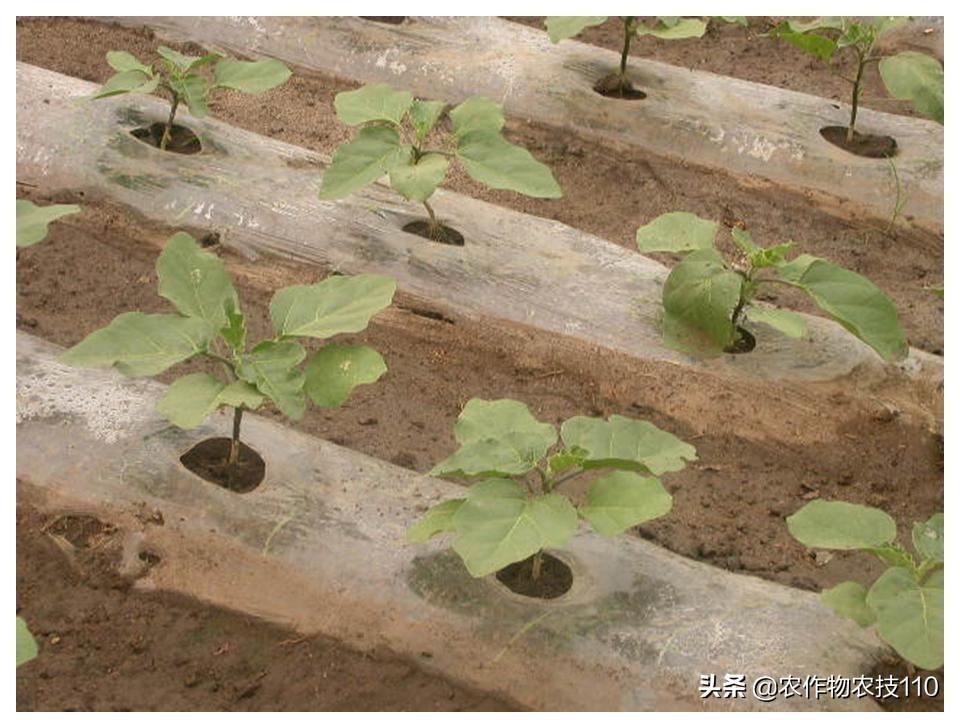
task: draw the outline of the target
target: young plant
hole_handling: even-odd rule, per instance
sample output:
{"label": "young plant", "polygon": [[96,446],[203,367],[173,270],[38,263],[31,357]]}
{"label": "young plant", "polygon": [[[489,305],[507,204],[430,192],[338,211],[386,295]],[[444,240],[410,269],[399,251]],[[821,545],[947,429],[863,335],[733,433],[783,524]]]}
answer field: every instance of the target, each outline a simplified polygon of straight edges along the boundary
{"label": "young plant", "polygon": [[24,620],[18,615],[16,621],[16,665],[17,667],[37,657],[39,648],[35,639]]}
{"label": "young plant", "polygon": [[71,204],[63,204],[44,206],[38,206],[28,200],[16,199],[16,217],[17,221],[16,238],[16,244],[18,248],[32,246],[42,241],[47,236],[50,223],[64,216],[80,212],[80,206]]}
{"label": "young plant", "polygon": [[422,203],[428,214],[427,233],[431,239],[441,240],[442,227],[428,201],[445,176],[452,161],[458,161],[473,179],[492,188],[512,190],[532,197],[557,198],[563,195],[550,169],[536,160],[527,150],[507,141],[501,133],[505,120],[501,106],[482,96],[471,97],[447,113],[450,123],[449,132],[439,124],[446,111],[443,102],[415,99],[411,92],[395,90],[383,83],[337,94],[334,104],[338,118],[346,125],[361,127],[354,139],[338,148],[322,180],[321,199],[342,199],[388,174],[391,187],[405,198]]}
{"label": "young plant", "polygon": [[[807,23],[788,20],[781,23],[768,35],[781,38],[830,65],[837,51],[849,48],[855,58],[855,71],[853,77],[842,75],[831,66],[835,73],[851,85],[851,112],[844,139],[848,146],[856,145],[859,135],[855,127],[863,88],[864,72],[871,63],[879,63],[879,72],[886,89],[894,98],[910,101],[917,111],[941,124],[944,116],[943,67],[935,57],[916,51],[904,51],[892,56],[885,56],[876,53],[876,43],[885,33],[906,21],[905,17],[882,17],[854,19],[847,17],[822,17]],[[892,155],[894,145],[885,156]]]}
{"label": "young plant", "polygon": [[[133,55],[124,51],[111,51],[106,54],[107,61],[116,72],[92,98],[97,99],[130,92],[152,93],[158,89],[170,97],[171,107],[159,144],[160,150],[165,150],[170,140],[176,114],[181,104],[186,105],[192,115],[199,118],[205,117],[209,111],[208,104],[211,93],[218,88],[232,89],[247,93],[258,94],[279,86],[287,80],[292,73],[282,62],[270,58],[249,62],[223,56],[215,52],[197,57],[184,55],[168,47],[161,46],[157,49],[160,59],[151,66],[143,64]],[[212,73],[206,72],[212,64]]]}
{"label": "young plant", "polygon": [[731,237],[741,256],[734,262],[727,261],[715,245],[719,224],[686,212],[675,212],[662,215],[636,231],[636,240],[640,252],[689,253],[670,273],[663,288],[663,334],[667,345],[692,355],[711,356],[725,352],[743,352],[753,348],[743,326],[745,320],[768,325],[792,338],[804,338],[808,330],[803,315],[783,309],[753,305],[757,291],[767,283],[799,288],[834,320],[871,347],[887,361],[902,360],[909,351],[896,309],[888,297],[867,278],[819,258],[805,254],[788,261],[786,257],[793,244],[785,243],[764,247],[756,245],[747,231],[733,227]]}
{"label": "young plant", "polygon": [[391,304],[396,285],[393,279],[381,275],[335,276],[314,284],[290,286],[275,292],[269,308],[275,335],[248,348],[246,319],[240,308],[239,297],[220,258],[204,251],[188,233],[179,232],[169,239],[156,264],[159,294],[170,301],[178,312],[174,314],[124,313],[61,355],[62,362],[77,367],[113,367],[129,377],[153,376],[193,357],[213,358],[223,369],[223,378],[204,372],[191,373],[173,382],[155,408],[177,427],[193,428],[223,405],[234,409],[233,433],[225,465],[227,477],[232,477],[240,455],[240,426],[244,410],[255,410],[268,400],[287,417],[298,421],[304,414],[308,397],[319,407],[339,407],[357,385],[375,382],[387,369],[381,356],[370,347],[327,344],[307,359],[308,352],[296,338],[326,339],[339,334],[361,332],[375,314]]}
{"label": "young plant", "polygon": [[[623,25],[623,42],[619,70],[612,72],[601,80],[595,88],[602,94],[623,97],[636,93],[627,75],[627,63],[630,49],[633,38],[648,35],[667,40],[675,40],[702,37],[706,29],[706,23],[699,19],[674,17],[657,17],[658,24],[654,26],[646,25],[638,17],[621,17]],[[545,24],[549,37],[553,43],[579,35],[584,29],[602,24],[610,18],[603,16],[553,16],[546,18]]]}
{"label": "young plant", "polygon": [[888,568],[868,589],[853,581],[843,582],[820,593],[822,602],[839,614],[855,621],[864,629],[875,625],[879,635],[906,661],[925,670],[937,669],[943,665],[944,515],[938,512],[924,523],[915,523],[911,534],[916,556],[896,542],[896,523],[888,514],[876,508],[844,502],[818,499],[811,502],[786,519],[792,537],[810,548],[833,550],[863,550],[880,559]]}
{"label": "young plant", "polygon": [[[555,449],[558,439],[554,426],[538,421],[523,403],[507,399],[492,401],[472,399],[465,406],[453,430],[461,449],[429,471],[433,475],[485,478],[470,487],[465,498],[445,501],[429,510],[408,532],[409,541],[422,542],[438,533],[450,532],[455,535],[453,546],[471,575],[479,578],[531,557],[531,574],[534,581],[539,580],[544,550],[563,547],[577,531],[579,514],[602,536],[615,536],[631,527],[668,513],[673,500],[656,476],[681,469],[697,457],[695,448],[650,423],[615,415],[609,418],[573,417],[561,424],[561,447]],[[594,468],[612,470],[595,479],[578,507],[558,491],[566,482]]]}

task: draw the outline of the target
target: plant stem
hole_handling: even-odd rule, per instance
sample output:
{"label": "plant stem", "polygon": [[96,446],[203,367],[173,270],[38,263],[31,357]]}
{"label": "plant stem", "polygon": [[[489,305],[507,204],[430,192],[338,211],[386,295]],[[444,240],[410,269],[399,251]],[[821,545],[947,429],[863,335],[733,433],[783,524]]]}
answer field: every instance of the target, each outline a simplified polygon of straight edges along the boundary
{"label": "plant stem", "polygon": [[863,52],[858,49],[857,59],[858,63],[857,73],[853,84],[851,104],[852,105],[850,122],[847,130],[846,139],[847,143],[852,143],[854,139],[855,127],[859,104],[863,74],[867,59]]}
{"label": "plant stem", "polygon": [[441,224],[436,217],[435,212],[426,200],[424,200],[423,204],[427,211],[429,216],[428,225],[428,231],[430,238],[435,240],[439,238],[441,234]]}
{"label": "plant stem", "polygon": [[543,551],[539,550],[533,557],[532,563],[531,576],[534,581],[538,581],[542,573]]}
{"label": "plant stem", "polygon": [[624,42],[621,56],[620,69],[620,84],[622,88],[627,83],[626,74],[627,62],[631,43],[634,32],[634,27],[635,17],[626,17],[624,20]]}
{"label": "plant stem", "polygon": [[243,411],[243,407],[236,407],[234,412],[233,427],[230,450],[228,460],[228,464],[231,474],[233,469],[238,463],[240,450],[240,430]]}
{"label": "plant stem", "polygon": [[171,137],[173,124],[180,100],[180,98],[178,94],[174,92],[170,111],[167,122],[164,129],[160,144],[160,149],[165,150]]}

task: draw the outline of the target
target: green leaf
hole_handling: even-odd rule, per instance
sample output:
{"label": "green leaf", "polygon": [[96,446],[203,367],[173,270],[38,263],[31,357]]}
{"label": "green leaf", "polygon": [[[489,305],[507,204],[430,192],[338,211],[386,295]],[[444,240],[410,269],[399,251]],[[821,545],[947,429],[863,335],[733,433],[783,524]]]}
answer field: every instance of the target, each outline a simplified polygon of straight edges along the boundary
{"label": "green leaf", "polygon": [[138,312],[120,314],[106,327],[92,333],[60,356],[61,362],[74,367],[114,367],[125,375],[132,377],[152,376],[162,372],[173,365],[204,351],[211,337],[210,325],[202,319],[165,314],[146,314]]}
{"label": "green leaf", "polygon": [[587,455],[582,464],[584,468],[607,467],[651,472],[656,475],[683,469],[688,461],[695,461],[697,457],[695,448],[649,422],[636,420],[613,414],[608,419],[579,416],[568,419],[561,426],[561,436],[565,446],[569,448],[577,447],[586,451]]}
{"label": "green leaf", "polygon": [[324,407],[340,407],[346,400],[357,385],[375,383],[388,369],[381,355],[375,350],[366,346],[346,346],[330,344],[320,349],[307,364],[304,390],[317,406]]}
{"label": "green leaf", "polygon": [[711,248],[692,252],[671,271],[664,286],[663,296],[664,316],[664,339],[668,346],[696,355],[718,354],[731,344],[734,338],[732,315],[739,301],[743,280],[737,273],[727,269],[719,252]]}
{"label": "green leaf", "polygon": [[672,509],[672,498],[658,478],[641,476],[633,472],[618,470],[602,476],[593,483],[587,493],[585,502],[579,508],[580,515],[587,519],[599,534],[607,537],[617,535],[632,527],[666,514]]}
{"label": "green leaf", "polygon": [[17,225],[16,234],[16,247],[26,247],[34,245],[45,239],[48,233],[48,227],[50,223],[64,216],[80,212],[80,206],[71,204],[62,204],[43,206],[38,206],[28,200],[16,199],[16,208]]}
{"label": "green leaf", "polygon": [[526,559],[542,549],[563,547],[577,530],[577,512],[565,497],[554,494],[529,498],[515,480],[504,478],[494,478],[477,483],[470,488],[465,502],[455,513],[452,520],[456,536],[453,547],[463,560],[468,571],[473,577],[481,577],[497,571],[512,563]]}
{"label": "green leaf", "polygon": [[909,570],[896,567],[887,570],[874,584],[867,595],[866,603],[877,614],[877,630],[881,637],[887,642],[908,662],[918,667],[930,670],[937,669],[943,665],[943,598],[944,592],[943,583],[944,575],[942,571],[935,571],[921,585]]}
{"label": "green leaf", "polygon": [[184,232],[178,232],[169,238],[156,263],[159,295],[171,301],[181,314],[202,319],[210,325],[214,332],[229,326],[228,311],[235,313],[239,305],[239,298],[221,259],[203,250],[193,237]]}
{"label": "green leaf", "polygon": [[251,94],[259,94],[283,84],[290,76],[291,72],[285,64],[273,58],[267,58],[254,61],[242,61],[231,58],[225,58],[216,63],[214,70],[214,81],[216,86],[228,88]]}
{"label": "green leaf", "polygon": [[941,124],[944,122],[944,74],[943,67],[937,59],[923,53],[912,51],[905,51],[893,56],[883,58],[879,63],[880,75],[888,91],[894,98],[910,101],[917,111]]}
{"label": "green leaf", "polygon": [[546,18],[545,24],[550,40],[554,43],[576,36],[586,28],[599,25],[605,22],[609,18],[606,16],[551,16]]}
{"label": "green leaf", "polygon": [[419,140],[423,140],[435,126],[442,114],[446,106],[444,102],[440,101],[414,100],[409,112],[409,117]]}
{"label": "green leaf", "polygon": [[247,331],[246,326],[245,316],[233,306],[225,305],[226,325],[220,329],[220,334],[235,352],[242,352],[245,348]]}
{"label": "green leaf", "polygon": [[548,463],[550,471],[554,476],[564,471],[574,467],[581,467],[588,454],[585,449],[577,447],[565,448],[550,457]]}
{"label": "green leaf", "polygon": [[788,529],[792,536],[807,547],[842,550],[879,548],[892,542],[896,536],[896,526],[894,520],[885,512],[876,508],[839,501],[817,499],[807,504],[797,512],[787,518]]}
{"label": "green leaf", "polygon": [[278,409],[293,420],[299,420],[307,409],[303,388],[305,380],[304,373],[297,367],[307,354],[299,343],[291,341],[265,341],[260,343],[249,353],[242,356],[238,369],[239,378],[255,385],[259,391],[271,399]]}
{"label": "green leaf", "polygon": [[271,319],[278,336],[299,336],[325,339],[341,333],[353,333],[365,329],[373,316],[391,304],[396,288],[396,282],[388,276],[372,274],[362,274],[355,276],[333,276],[315,284],[289,286],[276,292],[270,304]]}
{"label": "green leaf", "polygon": [[489,476],[494,475],[522,475],[534,468],[556,442],[558,434],[552,425],[538,421],[523,403],[508,399],[490,401],[474,398],[466,404],[455,426],[454,433],[461,446],[458,451],[434,467],[429,474],[439,475]]}
{"label": "green leaf", "polygon": [[140,70],[135,69],[121,72],[114,75],[93,95],[91,99],[99,99],[129,92],[140,92],[148,94],[155,90],[159,82],[159,77],[150,75]]}
{"label": "green leaf", "polygon": [[407,530],[407,542],[416,543],[424,542],[435,535],[454,531],[453,517],[466,500],[461,498],[445,501],[431,508],[425,513],[424,517]]}
{"label": "green leaf", "polygon": [[242,407],[253,410],[259,408],[265,398],[254,385],[242,380],[237,380],[223,388],[218,398],[218,403],[235,407]]}
{"label": "green leaf", "polygon": [[837,42],[828,37],[813,33],[808,33],[808,30],[817,29],[822,26],[815,25],[811,27],[788,22],[783,22],[768,34],[773,37],[778,37],[825,62],[829,62],[838,49]]}
{"label": "green leaf", "polygon": [[352,126],[374,121],[386,121],[400,126],[404,116],[413,104],[413,95],[408,91],[398,91],[386,84],[371,84],[357,90],[338,93],[335,98],[334,103],[337,116],[344,123]]}
{"label": "green leaf", "polygon": [[224,382],[205,372],[200,372],[187,375],[178,379],[170,385],[163,397],[157,402],[156,410],[173,424],[183,429],[191,429],[200,425],[209,414],[219,407],[219,396],[226,386]]}
{"label": "green leaf", "polygon": [[803,339],[808,335],[809,329],[806,320],[802,314],[783,309],[751,305],[745,311],[746,317],[752,322],[765,324],[793,339]]}
{"label": "green leaf", "polygon": [[209,113],[207,102],[208,85],[204,77],[197,75],[189,75],[183,78],[170,78],[169,82],[172,89],[186,104],[191,114],[199,118],[206,117]]}
{"label": "green leaf", "polygon": [[636,242],[640,252],[684,252],[712,248],[718,228],[718,223],[702,219],[693,213],[685,212],[669,212],[661,215],[636,231]]}
{"label": "green leaf", "polygon": [[879,546],[881,547],[865,548],[866,552],[872,554],[880,559],[889,566],[903,567],[912,571],[916,566],[913,556],[903,547],[895,543]]}
{"label": "green leaf", "polygon": [[702,37],[706,30],[706,23],[698,19],[690,18],[685,18],[673,24],[659,27],[650,27],[638,22],[634,32],[638,36],[650,35],[663,40],[676,40]]}
{"label": "green leaf", "polygon": [[429,153],[422,156],[419,161],[414,164],[396,164],[390,171],[390,181],[392,188],[408,199],[420,202],[426,201],[443,181],[450,162],[445,156],[435,153]]}
{"label": "green leaf", "polygon": [[861,628],[866,628],[876,623],[876,616],[873,610],[866,604],[867,590],[861,584],[846,580],[831,588],[826,589],[821,592],[821,601],[840,615],[856,622]]}
{"label": "green leaf", "polygon": [[748,27],[749,23],[746,16],[714,16],[717,18],[727,23],[732,24],[737,24],[743,27]]}
{"label": "green leaf", "polygon": [[464,134],[460,139],[456,153],[467,172],[473,179],[495,189],[512,190],[532,197],[557,198],[562,197],[562,191],[549,168],[535,159],[527,150],[509,142],[499,134],[488,130],[474,130]]}
{"label": "green leaf", "polygon": [[200,56],[189,56],[182,54],[177,51],[165,46],[158,46],[157,51],[160,56],[167,60],[182,73],[185,73],[221,59],[223,56],[217,53],[211,53]]}
{"label": "green leaf", "polygon": [[894,304],[877,286],[863,276],[818,258],[807,255],[803,255],[777,269],[781,277],[797,284],[810,295],[817,305],[850,332],[872,347],[887,361],[901,360],[906,357],[909,349]]}
{"label": "green leaf", "polygon": [[505,123],[502,107],[488,98],[481,96],[475,96],[467,99],[449,113],[452,129],[457,138],[461,138],[468,133],[476,131],[485,131],[499,134]]}
{"label": "green leaf", "polygon": [[360,130],[353,140],[340,146],[335,153],[330,165],[323,175],[321,189],[319,195],[321,199],[336,199],[345,197],[374,182],[387,173],[398,163],[408,162],[412,151],[410,146],[400,146],[400,137],[396,130],[390,127],[367,127]]}
{"label": "green leaf", "polygon": [[937,513],[924,523],[913,523],[912,538],[914,546],[924,559],[937,562],[944,562],[944,513]]}
{"label": "green leaf", "polygon": [[130,53],[125,51],[108,51],[106,54],[107,63],[115,70],[119,73],[134,70],[139,71],[148,76],[152,76],[153,72],[151,67],[142,63],[134,56]]}
{"label": "green leaf", "polygon": [[39,650],[37,642],[29,630],[25,621],[18,615],[16,621],[16,665],[17,667],[37,657]]}

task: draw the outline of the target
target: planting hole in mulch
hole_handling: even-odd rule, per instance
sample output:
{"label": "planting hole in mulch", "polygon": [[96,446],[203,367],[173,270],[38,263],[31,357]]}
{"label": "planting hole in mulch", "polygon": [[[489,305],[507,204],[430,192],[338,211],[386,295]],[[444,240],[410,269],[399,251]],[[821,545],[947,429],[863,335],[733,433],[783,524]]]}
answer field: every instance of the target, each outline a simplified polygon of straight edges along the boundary
{"label": "planting hole in mulch", "polygon": [[821,136],[830,143],[847,151],[861,157],[880,159],[893,157],[897,150],[897,144],[894,137],[860,133],[855,130],[852,142],[847,142],[847,128],[842,126],[827,126],[820,130]]}
{"label": "planting hole in mulch", "polygon": [[402,229],[406,232],[414,234],[429,240],[443,244],[458,246],[463,246],[465,242],[464,236],[457,231],[444,225],[440,225],[440,229],[439,233],[431,233],[430,226],[427,221],[418,220],[405,224]]}
{"label": "planting hole in mulch", "polygon": [[359,16],[363,19],[387,24],[396,25],[402,24],[406,18],[406,16]]}
{"label": "planting hole in mulch", "polygon": [[265,462],[257,452],[241,441],[239,459],[232,472],[228,472],[227,463],[231,442],[229,438],[222,437],[203,440],[181,456],[180,460],[186,468],[203,479],[237,493],[247,493],[259,486],[265,476]]}
{"label": "planting hole in mulch", "polygon": [[75,548],[90,548],[99,545],[99,539],[114,532],[115,528],[93,516],[87,515],[64,515],[59,517],[47,527],[47,532],[61,537]]}
{"label": "planting hole in mulch", "polygon": [[539,579],[535,581],[532,576],[533,557],[511,564],[496,573],[496,578],[512,592],[529,597],[548,600],[558,598],[568,592],[573,582],[573,574],[571,568],[560,559],[548,553],[543,553],[542,560],[541,574]]}
{"label": "planting hole in mulch", "polygon": [[730,354],[745,354],[754,350],[756,345],[756,338],[752,333],[743,328],[737,327],[737,336],[731,345],[724,349],[724,352]]}
{"label": "planting hole in mulch", "polygon": [[[198,154],[202,149],[200,139],[194,132],[184,126],[174,125],[171,131],[171,137],[167,144],[166,151],[182,154]],[[130,134],[139,140],[159,149],[165,127],[165,123],[157,122],[147,127],[133,129]]]}
{"label": "planting hole in mulch", "polygon": [[593,88],[595,92],[606,97],[617,99],[630,100],[639,100],[647,97],[646,93],[633,87],[629,80],[623,81],[618,73],[614,72],[606,76],[596,83]]}

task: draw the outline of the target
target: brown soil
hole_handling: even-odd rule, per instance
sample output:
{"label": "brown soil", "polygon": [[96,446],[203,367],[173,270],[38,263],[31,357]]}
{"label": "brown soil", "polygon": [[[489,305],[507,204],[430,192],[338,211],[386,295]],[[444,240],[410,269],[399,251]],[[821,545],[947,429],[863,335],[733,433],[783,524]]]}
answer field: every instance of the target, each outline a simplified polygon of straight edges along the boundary
{"label": "brown soil", "polygon": [[466,243],[464,237],[459,231],[441,224],[438,230],[432,230],[428,221],[414,221],[406,224],[403,228],[404,231],[411,233],[432,241],[455,246],[462,246]]}
{"label": "brown soil", "polygon": [[847,136],[847,128],[843,126],[828,126],[821,129],[820,134],[829,142],[845,150],[861,157],[874,158],[891,158],[896,154],[897,146],[895,139],[889,136],[866,134],[854,131],[852,140],[848,141]]}
{"label": "brown soil", "polygon": [[[526,147],[553,170],[566,195],[562,200],[531,199],[511,192],[486,189],[468,178],[461,168],[452,167],[444,187],[533,215],[551,218],[629,248],[635,248],[635,229],[667,211],[687,211],[747,228],[761,245],[793,240],[799,251],[821,256],[868,277],[890,295],[897,306],[911,345],[936,353],[943,352],[943,302],[923,287],[943,285],[943,236],[913,228],[909,214],[890,224],[852,216],[840,205],[825,213],[808,196],[789,193],[754,179],[745,186],[724,173],[687,165],[630,148],[592,142],[563,131],[512,120],[507,123],[507,136]],[[356,83],[299,71],[281,87],[258,97],[229,92],[215,93],[210,105],[213,117],[267,136],[330,154],[354,132],[337,121],[332,107],[335,93],[356,87]],[[109,49],[125,49],[145,60],[154,56],[158,43],[149,32],[76,19],[18,19],[17,23],[17,59],[87,80],[103,82],[113,73],[103,58]],[[761,297],[789,308],[808,311],[813,307],[803,296],[774,290]],[[697,44],[678,42],[665,44],[665,51]],[[203,49],[189,45],[175,45],[181,51],[198,53]],[[660,254],[655,258],[671,266],[678,258]],[[745,32],[738,26],[729,26],[722,34]],[[898,198],[890,196],[891,215]],[[778,46],[778,55],[792,49]],[[765,61],[775,64],[766,50]],[[889,262],[894,251],[898,262]]]}
{"label": "brown soil", "polygon": [[[181,125],[173,125],[165,150],[171,152],[182,154],[195,154],[200,152],[202,148],[199,137],[191,130]],[[135,137],[156,148],[160,148],[166,127],[165,123],[153,123],[148,127],[135,129],[130,133]]]}
{"label": "brown soil", "polygon": [[361,653],[325,636],[299,636],[281,627],[171,593],[145,593],[132,590],[130,578],[119,574],[119,553],[111,527],[89,517],[57,519],[41,515],[27,503],[17,503],[17,613],[25,618],[41,649],[37,658],[17,669],[17,711],[491,711],[520,709],[494,697],[463,688],[429,674],[387,650]]}
{"label": "brown soil", "polygon": [[180,457],[181,462],[187,469],[208,481],[237,493],[250,492],[260,485],[265,475],[265,464],[262,458],[257,452],[241,441],[237,463],[231,468],[227,463],[232,442],[230,438],[210,438],[200,442]]}
{"label": "brown soil", "polygon": [[543,553],[541,570],[538,578],[533,578],[533,557],[509,565],[496,573],[496,578],[513,592],[525,596],[549,600],[563,596],[572,587],[573,577],[571,568],[561,560],[548,553]]}

